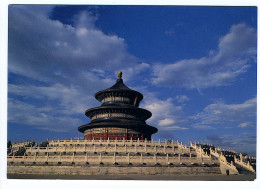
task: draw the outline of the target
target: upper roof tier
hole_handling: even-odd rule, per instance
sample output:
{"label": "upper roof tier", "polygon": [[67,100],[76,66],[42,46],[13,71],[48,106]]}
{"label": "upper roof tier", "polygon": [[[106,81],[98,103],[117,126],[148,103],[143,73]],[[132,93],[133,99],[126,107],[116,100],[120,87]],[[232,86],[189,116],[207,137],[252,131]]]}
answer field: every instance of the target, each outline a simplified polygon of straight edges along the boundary
{"label": "upper roof tier", "polygon": [[133,105],[138,107],[138,106],[140,102],[143,98],[143,95],[137,91],[131,89],[126,86],[123,82],[122,76],[122,72],[118,72],[118,78],[115,84],[111,87],[107,89],[103,90],[100,91],[95,94],[95,98],[101,102],[102,102],[102,105],[114,103],[116,102],[121,103]]}

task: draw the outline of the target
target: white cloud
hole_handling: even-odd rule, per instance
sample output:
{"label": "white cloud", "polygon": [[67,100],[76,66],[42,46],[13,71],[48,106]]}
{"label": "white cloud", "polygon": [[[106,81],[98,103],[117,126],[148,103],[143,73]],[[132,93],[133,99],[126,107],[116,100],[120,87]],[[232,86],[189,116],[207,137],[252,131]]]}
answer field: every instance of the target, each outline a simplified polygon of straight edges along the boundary
{"label": "white cloud", "polygon": [[59,115],[60,112],[56,112],[59,114],[54,114],[54,111],[49,111],[49,108],[44,108],[46,107],[39,108],[39,107],[32,104],[26,103],[19,100],[16,100],[12,98],[8,98],[8,120],[10,123],[14,123],[18,124],[27,125],[43,130],[46,130],[58,132],[65,132],[74,131],[81,123],[79,119],[75,118],[69,116]]}
{"label": "white cloud", "polygon": [[256,98],[252,98],[240,104],[226,104],[222,102],[217,102],[209,105],[203,109],[203,111],[194,116],[193,115],[193,119],[199,122],[198,124],[204,125],[219,125],[219,127],[226,126],[237,126],[243,128],[255,128],[256,126],[255,121],[256,123]]}
{"label": "white cloud", "polygon": [[[41,100],[41,103],[46,104],[47,101],[49,105],[47,109],[51,112],[57,112],[61,113],[65,115],[78,114],[83,114],[87,107],[89,108],[96,104],[94,97],[89,94],[85,94],[77,88],[72,86],[71,87],[67,87],[60,84],[56,84],[47,87],[45,86],[18,85],[9,84],[8,89],[10,95],[14,95],[26,98],[31,100],[36,99]],[[56,103],[59,105],[50,105]],[[39,106],[39,110],[40,109],[44,108]],[[14,115],[9,115],[12,116]]]}
{"label": "white cloud", "polygon": [[159,121],[159,126],[165,126],[170,125],[175,123],[176,122],[172,119],[166,118],[164,119]]}
{"label": "white cloud", "polygon": [[11,5],[9,9],[9,40],[8,45],[9,51],[8,55],[9,63],[9,72],[47,82],[55,81],[61,83],[67,83],[76,85],[77,82],[81,82],[84,78],[84,75],[89,73],[91,69],[100,69],[112,72],[123,67],[131,66],[136,63],[136,58],[127,52],[127,46],[123,39],[115,35],[106,35],[95,27],[95,22],[97,18],[91,15],[87,12],[83,12],[76,16],[74,25],[67,25],[56,20],[52,20],[47,16],[51,12],[51,8],[36,15],[34,10],[39,6],[23,6]]}
{"label": "white cloud", "polygon": [[207,130],[216,129],[214,127],[206,125],[196,125],[192,127],[199,130]]}
{"label": "white cloud", "polygon": [[189,128],[181,126],[167,126],[165,127],[164,128],[164,132],[169,131],[173,131],[184,130],[188,130]]}
{"label": "white cloud", "polygon": [[241,136],[223,135],[210,135],[205,138],[207,138],[206,142],[222,148],[235,150],[239,153],[247,153],[254,156],[256,155],[256,136],[248,134],[249,135]]}
{"label": "white cloud", "polygon": [[123,72],[123,77],[124,81],[128,81],[140,79],[143,76],[139,74],[141,74],[146,71],[149,70],[150,72],[150,68],[151,68],[149,64],[142,62],[142,63],[134,65],[135,66],[123,68],[121,71]]}
{"label": "white cloud", "polygon": [[185,95],[177,95],[174,99],[179,103],[183,103],[189,101],[190,99]]}
{"label": "white cloud", "polygon": [[240,126],[237,127],[246,128],[254,128],[255,126],[255,124],[249,122],[245,122],[238,125]]}
{"label": "white cloud", "polygon": [[256,33],[255,29],[248,26],[244,24],[238,24],[232,26],[228,34],[220,38],[217,52],[210,51],[208,56],[203,57],[198,59],[185,59],[175,63],[169,64],[155,64],[153,68],[153,75],[152,82],[154,85],[171,86],[180,86],[188,88],[205,88],[215,86],[220,86],[229,84],[235,81],[236,78],[243,73],[245,73],[250,65],[250,60],[255,61],[256,57]]}
{"label": "white cloud", "polygon": [[177,106],[173,103],[173,99],[171,98],[165,99],[167,100],[162,100],[156,97],[154,93],[146,91],[144,93],[145,98],[143,104],[142,102],[141,107],[146,109],[152,112],[152,116],[151,118],[147,120],[148,124],[154,125],[154,126],[158,128],[160,132],[175,130],[184,130],[188,129],[186,125],[188,125],[188,122],[182,109],[182,106]]}

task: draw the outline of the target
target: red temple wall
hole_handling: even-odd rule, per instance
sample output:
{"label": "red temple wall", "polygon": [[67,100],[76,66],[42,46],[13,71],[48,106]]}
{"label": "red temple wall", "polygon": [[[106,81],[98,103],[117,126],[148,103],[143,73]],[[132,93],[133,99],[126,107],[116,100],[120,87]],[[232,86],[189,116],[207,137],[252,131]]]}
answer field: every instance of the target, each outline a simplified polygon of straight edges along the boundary
{"label": "red temple wall", "polygon": [[129,140],[137,140],[138,138],[141,140],[145,140],[145,138],[150,141],[151,137],[152,136],[146,133],[137,132],[137,131],[130,129],[123,128],[119,128],[113,127],[115,128],[99,128],[89,129],[84,132],[84,140],[90,140],[95,139],[93,140],[98,140],[102,139],[103,140],[107,140],[108,138],[111,140],[116,140],[114,139],[120,140],[124,140],[122,139]]}

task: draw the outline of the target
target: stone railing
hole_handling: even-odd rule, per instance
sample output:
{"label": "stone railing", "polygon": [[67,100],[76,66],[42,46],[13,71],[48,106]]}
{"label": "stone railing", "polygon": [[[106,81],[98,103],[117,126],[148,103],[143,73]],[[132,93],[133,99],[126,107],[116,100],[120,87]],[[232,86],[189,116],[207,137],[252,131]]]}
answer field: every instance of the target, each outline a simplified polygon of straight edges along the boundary
{"label": "stone railing", "polygon": [[211,154],[206,154],[202,148],[200,147],[202,146],[200,146],[195,143],[190,142],[190,147],[195,149],[195,150],[198,155],[198,156],[209,157],[210,155]]}
{"label": "stone railing", "polygon": [[25,142],[16,142],[12,144],[12,148],[15,148],[13,149],[17,148],[24,147],[29,145],[33,143],[31,142],[27,142],[29,141]]}
{"label": "stone railing", "polygon": [[107,145],[108,144],[102,145],[86,145],[88,144],[80,145],[75,145],[71,146],[66,144],[66,145],[57,146],[37,147],[26,147],[26,153],[32,153],[30,154],[37,153],[46,153],[57,152],[55,153],[64,152],[98,152],[96,153],[105,152],[112,152],[133,153],[158,153],[171,154],[169,153],[176,154],[187,154],[191,152],[189,148],[173,146],[174,147],[170,146],[163,145],[165,146],[160,146],[154,145],[156,146],[150,146],[149,144],[142,146],[140,146],[136,144],[132,146],[124,145],[126,146],[120,146],[115,144]]}
{"label": "stone railing", "polygon": [[220,167],[222,174],[239,174],[239,173],[236,167],[233,163],[233,161],[230,162],[232,163],[227,162],[226,157],[224,155],[220,154],[219,157]]}
{"label": "stone railing", "polygon": [[115,152],[113,156],[102,155],[102,153],[96,155],[92,155],[87,153],[86,155],[74,155],[76,154],[68,155],[61,155],[52,156],[48,155],[42,156],[7,156],[8,163],[16,163],[14,162],[27,163],[80,163],[99,164],[103,164],[101,163],[108,164],[150,164],[148,165],[156,164],[165,165],[188,164],[212,164],[216,163],[210,158],[186,157],[182,157],[179,153],[178,157],[174,156],[170,156],[167,154],[164,156],[146,156],[142,154],[133,156],[129,154],[117,156]]}
{"label": "stone railing", "polygon": [[218,158],[220,158],[220,154],[218,152],[211,149],[210,150],[210,154]]}
{"label": "stone railing", "polygon": [[240,158],[240,160],[235,157],[234,158],[234,162],[239,165],[252,172],[255,173],[255,171],[252,166],[252,164],[251,166],[249,160],[247,163],[243,162]]}
{"label": "stone railing", "polygon": [[49,144],[49,146],[53,146],[70,145],[85,145],[83,144],[92,145],[103,145],[107,144],[116,145],[135,145],[135,144],[139,146],[142,145],[161,146],[179,146],[183,144],[178,142],[175,142],[173,140],[169,141],[168,140],[162,141],[159,139],[158,141],[154,141],[153,139],[150,141],[145,139],[145,140],[122,140],[82,140],[78,139],[76,140],[70,139],[72,140],[68,140],[64,139],[66,140],[47,140]]}

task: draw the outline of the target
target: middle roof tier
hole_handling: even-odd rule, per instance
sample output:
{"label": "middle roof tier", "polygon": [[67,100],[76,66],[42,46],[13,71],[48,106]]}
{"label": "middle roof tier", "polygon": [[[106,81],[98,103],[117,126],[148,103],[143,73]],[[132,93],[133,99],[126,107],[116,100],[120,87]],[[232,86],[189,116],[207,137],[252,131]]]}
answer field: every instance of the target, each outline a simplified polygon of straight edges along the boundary
{"label": "middle roof tier", "polygon": [[[129,116],[129,117],[130,119],[131,117],[130,116],[133,116],[132,118],[136,119],[141,120],[139,121],[144,121],[150,118],[152,115],[150,111],[132,106],[100,106],[102,107],[97,107],[86,110],[85,113],[86,116],[93,120],[97,118],[98,117],[103,117],[99,115],[102,115],[107,114],[107,118],[111,117],[125,117]],[[121,113],[123,115],[121,116],[120,115]],[[119,115],[115,115],[118,114],[120,114]]]}

